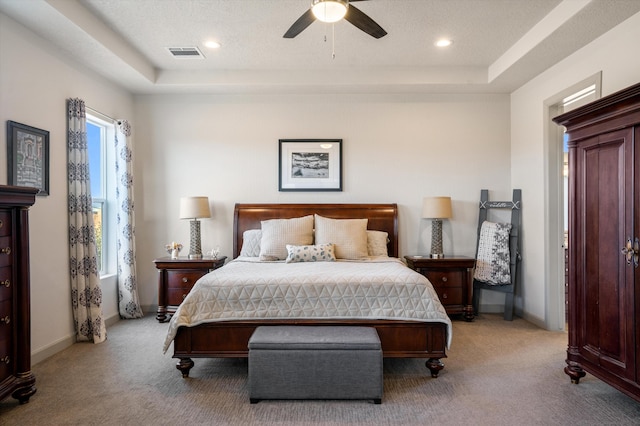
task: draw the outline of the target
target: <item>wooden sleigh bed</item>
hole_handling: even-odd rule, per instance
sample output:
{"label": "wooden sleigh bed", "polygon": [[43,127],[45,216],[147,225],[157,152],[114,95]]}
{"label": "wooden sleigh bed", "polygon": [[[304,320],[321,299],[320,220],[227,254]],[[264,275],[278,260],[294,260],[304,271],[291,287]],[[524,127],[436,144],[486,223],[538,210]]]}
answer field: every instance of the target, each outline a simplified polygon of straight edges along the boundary
{"label": "wooden sleigh bed", "polygon": [[[248,341],[255,329],[261,325],[354,325],[375,327],[380,337],[384,357],[393,358],[427,358],[426,365],[433,377],[437,377],[439,372],[444,366],[440,359],[445,358],[448,339],[448,329],[446,323],[406,320],[384,319],[245,319],[203,323],[192,327],[178,326],[173,343],[173,357],[179,359],[176,368],[182,372],[183,377],[188,377],[190,370],[194,365],[193,358],[248,357]],[[389,257],[398,257],[398,213],[396,204],[236,204],[234,212],[234,225],[233,258],[238,257],[242,249],[244,231],[261,228],[261,221],[279,218],[293,218],[316,214],[329,218],[337,219],[364,218],[368,219],[368,229],[388,232],[389,238],[387,248]]]}

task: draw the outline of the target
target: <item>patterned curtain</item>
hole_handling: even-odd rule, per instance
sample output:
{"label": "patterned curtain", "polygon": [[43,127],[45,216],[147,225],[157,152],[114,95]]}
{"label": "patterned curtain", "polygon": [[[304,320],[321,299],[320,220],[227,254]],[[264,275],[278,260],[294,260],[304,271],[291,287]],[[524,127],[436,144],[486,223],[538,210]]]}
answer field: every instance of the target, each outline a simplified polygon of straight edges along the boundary
{"label": "patterned curtain", "polygon": [[90,189],[86,125],[85,102],[80,99],[68,99],[68,201],[69,223],[69,245],[72,307],[77,340],[99,343],[106,339],[106,328],[103,320],[102,305],[102,293],[98,268],[96,243],[93,219],[92,199]]}
{"label": "patterned curtain", "polygon": [[116,173],[117,237],[117,272],[118,276],[119,312],[121,317],[129,319],[142,317],[143,313],[138,299],[135,257],[135,232],[133,186],[132,155],[130,138],[131,134],[131,127],[128,121],[122,119],[118,124],[116,133],[115,144],[116,159],[115,164]]}

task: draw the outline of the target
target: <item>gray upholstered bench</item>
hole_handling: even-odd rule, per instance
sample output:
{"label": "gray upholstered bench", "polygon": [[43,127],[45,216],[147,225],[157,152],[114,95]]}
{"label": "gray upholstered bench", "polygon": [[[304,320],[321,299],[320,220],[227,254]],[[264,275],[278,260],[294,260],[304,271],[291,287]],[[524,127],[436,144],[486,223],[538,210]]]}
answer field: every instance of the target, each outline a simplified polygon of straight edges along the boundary
{"label": "gray upholstered bench", "polygon": [[250,401],[255,403],[263,399],[371,399],[377,404],[381,403],[383,392],[383,359],[380,341],[376,330],[371,327],[341,326],[261,326],[256,329],[249,341],[249,353],[248,370]]}

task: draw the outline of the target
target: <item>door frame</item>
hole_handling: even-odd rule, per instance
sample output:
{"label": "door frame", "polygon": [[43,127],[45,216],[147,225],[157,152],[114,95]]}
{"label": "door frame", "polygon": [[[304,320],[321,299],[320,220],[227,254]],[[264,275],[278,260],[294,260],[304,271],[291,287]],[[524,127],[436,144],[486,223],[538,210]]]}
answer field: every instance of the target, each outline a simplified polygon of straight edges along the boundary
{"label": "door frame", "polygon": [[589,102],[577,102],[567,109],[563,108],[563,100],[572,95],[590,86],[595,84],[595,99],[600,99],[601,93],[602,72],[598,72],[549,98],[544,101],[544,133],[545,137],[544,150],[544,184],[545,188],[544,199],[545,206],[544,211],[545,237],[544,241],[545,263],[544,280],[545,284],[545,322],[547,329],[560,331],[565,330],[566,325],[565,312],[565,266],[564,243],[564,221],[565,213],[564,202],[563,155],[563,143],[564,129],[553,122],[551,118]]}

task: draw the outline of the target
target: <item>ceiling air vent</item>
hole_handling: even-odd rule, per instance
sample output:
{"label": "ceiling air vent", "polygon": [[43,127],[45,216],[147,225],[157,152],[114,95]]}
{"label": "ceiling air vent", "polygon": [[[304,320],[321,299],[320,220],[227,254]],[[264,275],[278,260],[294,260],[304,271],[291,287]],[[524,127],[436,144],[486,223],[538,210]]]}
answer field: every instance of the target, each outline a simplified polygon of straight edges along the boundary
{"label": "ceiling air vent", "polygon": [[176,58],[185,59],[203,59],[204,56],[197,47],[169,47],[168,49],[171,54]]}

